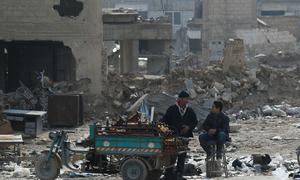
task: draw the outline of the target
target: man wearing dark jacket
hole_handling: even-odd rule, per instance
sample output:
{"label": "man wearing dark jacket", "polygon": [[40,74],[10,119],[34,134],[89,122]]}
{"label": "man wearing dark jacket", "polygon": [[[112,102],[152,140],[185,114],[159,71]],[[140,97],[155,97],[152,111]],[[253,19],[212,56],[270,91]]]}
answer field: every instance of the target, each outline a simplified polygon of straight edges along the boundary
{"label": "man wearing dark jacket", "polygon": [[217,143],[217,159],[221,159],[222,156],[223,146],[225,143],[229,138],[229,117],[222,112],[223,106],[222,102],[216,100],[213,104],[210,114],[207,117],[205,121],[202,126],[203,128],[206,132],[200,135],[199,138],[200,144],[204,150],[207,154],[207,158],[210,158],[212,154],[210,147],[207,143],[209,142],[207,141],[216,141]]}
{"label": "man wearing dark jacket", "polygon": [[[187,92],[183,91],[178,95],[177,101],[176,99],[176,104],[169,107],[167,111],[162,120],[165,123],[174,130],[175,130],[177,135],[181,137],[193,137],[193,133],[192,133],[197,124],[197,118],[195,113],[192,108],[188,107],[189,95]],[[187,153],[182,154],[178,155],[177,160],[177,178],[180,179],[184,179],[182,176],[186,157]],[[165,179],[175,180],[172,178],[173,168],[169,168],[166,170]]]}

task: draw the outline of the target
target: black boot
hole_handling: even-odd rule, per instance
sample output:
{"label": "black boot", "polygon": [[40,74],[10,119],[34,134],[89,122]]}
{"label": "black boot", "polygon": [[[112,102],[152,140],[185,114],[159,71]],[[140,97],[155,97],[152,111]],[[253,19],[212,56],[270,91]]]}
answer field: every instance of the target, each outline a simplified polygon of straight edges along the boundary
{"label": "black boot", "polygon": [[165,173],[163,179],[164,180],[176,180],[177,176],[176,178],[176,173],[174,172],[174,168],[170,167],[172,168],[167,168],[165,171]]}
{"label": "black boot", "polygon": [[178,172],[177,175],[177,179],[175,180],[186,180],[188,179],[184,178],[182,173],[180,172]]}
{"label": "black boot", "polygon": [[206,158],[207,160],[211,158],[212,156],[212,151],[211,146],[208,145],[204,143],[202,143],[200,144],[204,151],[206,152],[207,156]]}

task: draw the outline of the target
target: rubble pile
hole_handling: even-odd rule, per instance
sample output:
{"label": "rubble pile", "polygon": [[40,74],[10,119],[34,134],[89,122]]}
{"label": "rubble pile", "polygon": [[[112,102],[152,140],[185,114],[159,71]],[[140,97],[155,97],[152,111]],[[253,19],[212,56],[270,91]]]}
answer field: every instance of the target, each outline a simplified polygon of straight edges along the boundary
{"label": "rubble pile", "polygon": [[271,66],[271,67],[280,68],[288,68],[293,67],[300,66],[300,61],[299,63],[300,55],[300,54],[295,54],[287,53],[283,54],[280,50],[277,55],[271,55],[265,56],[267,55],[263,55],[259,58],[259,62],[262,64],[265,64]]}
{"label": "rubble pile", "polygon": [[46,111],[48,104],[48,96],[53,94],[74,93],[83,93],[89,91],[88,85],[92,82],[88,79],[83,79],[73,82],[69,82],[65,81],[61,82],[56,82],[58,83],[53,82],[45,84],[40,84],[34,87],[27,87],[24,83],[20,82],[20,87],[14,92],[6,93],[0,92],[0,105],[3,105],[8,108],[27,110],[42,110]]}
{"label": "rubble pile", "polygon": [[19,164],[19,165],[13,162],[9,162],[7,163],[1,164],[0,168],[1,172],[0,174],[3,178],[7,178],[28,179],[34,178],[34,175],[32,173],[30,167],[29,169],[29,165],[24,162],[25,163]]}
{"label": "rubble pile", "polygon": [[[299,99],[293,97],[299,97],[299,90],[300,69],[288,70],[280,70],[262,65],[261,66],[254,75],[251,71],[247,71],[236,74],[224,73],[221,68],[217,66],[213,67],[209,67],[204,71],[194,72],[196,71],[188,72],[190,77],[192,77],[194,84],[194,89],[197,94],[197,99],[204,99],[208,97],[212,97],[223,100],[225,102],[232,108],[237,109],[250,109],[255,108],[259,105],[281,103],[282,101],[286,101],[292,104],[299,104]],[[176,72],[177,77],[182,76]],[[186,71],[181,73],[187,73]]]}
{"label": "rubble pile", "polygon": [[148,23],[170,23],[170,20],[168,16],[159,16],[155,18],[151,17],[152,18],[145,19],[144,17],[140,16],[139,16],[137,20],[139,21],[137,22]]}
{"label": "rubble pile", "polygon": [[[149,93],[151,94],[155,94],[159,93],[163,91],[163,86],[166,82],[165,83],[166,78],[164,76],[160,76],[140,75],[141,76],[133,75],[122,75],[122,76],[115,74],[110,74],[108,77],[108,83],[105,90],[104,89],[103,95],[105,99],[102,103],[105,102],[105,106],[102,106],[102,108],[106,108],[105,111],[110,112],[118,114],[122,114],[141,97],[145,94]],[[102,102],[97,102],[100,103]]]}
{"label": "rubble pile", "polygon": [[[262,63],[257,69],[246,69],[240,72],[224,72],[222,68],[222,64],[217,64],[200,70],[176,69],[172,71],[169,75],[163,76],[130,75],[124,76],[114,75],[110,75],[108,79],[109,86],[107,86],[105,91],[108,104],[110,104],[112,112],[123,112],[128,108],[139,98],[146,93],[150,94],[150,102],[152,95],[157,95],[163,93],[173,97],[183,89],[188,89],[192,98],[192,102],[199,106],[212,99],[221,99],[226,105],[228,114],[237,114],[239,117],[247,119],[243,116],[250,116],[254,117],[259,116],[287,116],[285,115],[295,116],[299,116],[299,108],[297,107],[300,103],[300,73],[300,67],[288,68],[276,68]],[[265,106],[267,105],[276,105],[274,106]]]}
{"label": "rubble pile", "polygon": [[291,105],[284,103],[280,104],[282,105],[277,105],[271,106],[267,105],[262,108],[262,112],[264,116],[271,116],[284,117],[289,116],[300,117],[300,107],[292,107]]}

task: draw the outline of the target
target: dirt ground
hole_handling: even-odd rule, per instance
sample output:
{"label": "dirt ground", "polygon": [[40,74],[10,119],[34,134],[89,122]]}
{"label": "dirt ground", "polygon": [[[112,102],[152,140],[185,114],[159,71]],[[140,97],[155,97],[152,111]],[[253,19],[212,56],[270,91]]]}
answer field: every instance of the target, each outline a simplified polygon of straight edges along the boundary
{"label": "dirt ground", "polygon": [[[296,159],[296,149],[300,144],[300,129],[295,126],[295,125],[300,123],[300,118],[265,118],[261,119],[257,119],[239,122],[241,124],[241,128],[238,133],[232,134],[231,135],[233,139],[233,143],[238,146],[238,151],[231,155],[238,155],[238,156],[251,154],[255,153],[268,154],[273,155],[277,153],[281,154],[284,159]],[[273,140],[271,139],[276,136],[279,136],[283,139],[279,140]]]}
{"label": "dirt ground", "polygon": [[[230,161],[244,156],[248,156],[252,154],[270,154],[271,157],[275,157],[277,153],[280,154],[284,160],[295,160],[296,156],[295,152],[297,147],[300,145],[300,128],[296,128],[296,124],[300,124],[300,118],[293,118],[289,117],[285,118],[275,118],[267,117],[265,118],[248,120],[246,121],[240,121],[234,122],[241,126],[237,133],[231,133],[232,140],[232,144],[229,148],[230,152],[227,153],[227,156]],[[25,142],[21,150],[23,156],[23,167],[30,168],[31,176],[26,178],[20,178],[23,179],[34,179],[34,162],[36,155],[41,151],[48,148],[47,147],[50,143],[48,136],[48,132],[45,132],[35,139],[25,138]],[[198,138],[198,134],[196,133],[194,138],[190,141],[190,149],[189,156],[191,159],[196,158],[203,160],[205,155],[202,149],[199,145]],[[75,135],[70,135],[70,139],[74,140],[82,138],[88,135],[88,124],[86,124],[81,127],[77,128]],[[71,179],[96,179],[117,180],[122,178],[117,174],[115,175],[100,175],[96,177],[89,177],[85,178],[79,177]],[[228,178],[231,179],[244,179],[246,180],[253,177],[247,177],[248,175],[239,174],[240,177]],[[9,172],[0,172],[1,176],[11,179]],[[266,176],[260,177],[258,176],[254,179],[276,179],[276,177],[270,177]],[[188,179],[206,179],[200,176],[193,176]],[[277,141],[271,139],[276,136],[280,136]],[[63,176],[59,179],[69,179],[68,176]],[[231,167],[231,164],[227,165]]]}

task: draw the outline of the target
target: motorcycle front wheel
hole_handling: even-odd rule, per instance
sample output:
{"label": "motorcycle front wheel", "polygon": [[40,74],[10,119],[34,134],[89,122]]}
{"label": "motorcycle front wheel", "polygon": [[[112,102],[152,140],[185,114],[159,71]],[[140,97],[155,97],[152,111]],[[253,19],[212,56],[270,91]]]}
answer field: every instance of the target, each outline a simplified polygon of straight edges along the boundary
{"label": "motorcycle front wheel", "polygon": [[41,179],[42,180],[52,180],[56,179],[59,174],[60,170],[59,162],[57,162],[57,160],[52,156],[48,161],[48,157],[47,154],[41,154],[37,159],[35,165],[35,171],[37,178]]}

